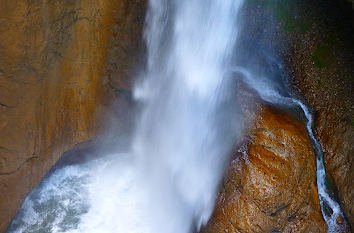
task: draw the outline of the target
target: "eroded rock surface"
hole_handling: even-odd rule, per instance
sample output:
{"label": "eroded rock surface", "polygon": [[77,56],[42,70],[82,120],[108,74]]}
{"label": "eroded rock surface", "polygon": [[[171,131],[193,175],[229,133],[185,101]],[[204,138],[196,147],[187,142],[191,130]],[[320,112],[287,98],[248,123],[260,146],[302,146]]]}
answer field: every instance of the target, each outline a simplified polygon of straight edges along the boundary
{"label": "eroded rock surface", "polygon": [[227,232],[326,232],[326,225],[322,217],[317,193],[315,156],[306,130],[301,122],[282,112],[271,107],[262,106],[260,110],[260,116],[256,118],[255,124],[251,131],[250,136],[235,154],[222,185],[217,201],[215,211],[209,223],[202,232],[206,233]]}
{"label": "eroded rock surface", "polygon": [[[337,4],[333,1],[324,5],[316,3],[316,1],[305,2],[309,5],[299,16],[310,26],[304,31],[295,31],[287,35],[291,44],[286,56],[289,69],[293,76],[293,83],[298,89],[300,94],[305,97],[309,105],[315,109],[315,127],[317,136],[323,148],[326,169],[334,189],[339,198],[343,210],[352,228],[354,224],[354,122],[354,42],[354,31],[349,19]],[[318,10],[314,11],[312,9],[319,6]]]}
{"label": "eroded rock surface", "polygon": [[122,88],[129,88],[128,75],[133,64],[137,62],[137,53],[141,50],[139,46],[144,18],[146,1],[134,0],[64,0],[59,1],[39,0],[30,1],[22,0],[16,1],[0,0],[0,233],[4,230],[24,199],[27,193],[32,189],[54,164],[63,152],[71,148],[76,144],[92,138],[102,129],[102,119],[111,112],[109,108],[111,97],[121,93]]}
{"label": "eroded rock surface", "polygon": [[[271,56],[282,66],[281,74],[282,80],[289,78],[298,98],[303,98],[308,106],[314,108],[315,126],[315,133],[324,150],[324,158],[327,172],[336,194],[350,225],[354,226],[354,138],[354,60],[354,28],[349,15],[344,11],[350,6],[349,1],[343,0],[336,1],[328,0],[290,0],[272,1],[252,0],[247,3],[244,12],[248,17],[247,26],[244,31],[247,36],[245,41],[255,41],[250,47],[256,47],[252,55],[263,51]],[[275,79],[278,74],[270,76]],[[257,48],[257,44],[261,44],[261,48]]]}

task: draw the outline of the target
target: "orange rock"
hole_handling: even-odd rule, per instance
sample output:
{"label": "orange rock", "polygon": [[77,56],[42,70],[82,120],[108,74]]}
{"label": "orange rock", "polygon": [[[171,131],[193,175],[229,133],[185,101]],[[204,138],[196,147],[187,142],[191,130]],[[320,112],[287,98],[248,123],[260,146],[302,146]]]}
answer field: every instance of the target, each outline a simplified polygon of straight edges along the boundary
{"label": "orange rock", "polygon": [[337,217],[336,220],[337,223],[339,224],[343,224],[344,222],[344,221],[341,217]]}
{"label": "orange rock", "polygon": [[[14,1],[0,0],[0,233],[4,230],[24,199],[26,195],[40,180],[56,162],[62,153],[77,144],[93,137],[102,129],[100,121],[112,111],[107,106],[116,89],[129,87],[122,84],[127,78],[129,69],[135,61],[138,51],[136,47],[140,41],[146,2],[139,0],[93,0],[73,1],[69,0],[55,1],[30,1],[22,0]],[[114,64],[125,65],[125,69],[110,76]],[[131,50],[137,51],[133,54],[126,54]],[[117,84],[110,84],[119,79]]]}
{"label": "orange rock", "polygon": [[307,132],[302,124],[288,115],[271,107],[262,106],[260,110],[260,114],[251,132],[250,138],[240,148],[231,163],[221,189],[213,216],[202,232],[207,233],[226,232],[326,232],[326,225],[322,217],[321,213],[316,184],[316,171],[315,156]]}
{"label": "orange rock", "polygon": [[[350,6],[349,1],[333,1],[323,4],[318,0],[310,2],[303,0],[303,13],[312,20],[310,30],[288,34],[291,46],[286,52],[286,65],[291,74],[294,85],[312,108],[316,111],[315,126],[317,137],[323,148],[326,171],[339,198],[342,209],[352,229],[354,228],[354,123],[354,109],[353,105],[354,93],[354,79],[349,77],[354,77],[354,59],[353,28],[344,11],[340,9],[338,2],[344,2]],[[319,58],[324,61],[323,67],[319,67],[314,64],[314,56],[327,45],[329,54]],[[322,16],[326,11],[326,17]]]}

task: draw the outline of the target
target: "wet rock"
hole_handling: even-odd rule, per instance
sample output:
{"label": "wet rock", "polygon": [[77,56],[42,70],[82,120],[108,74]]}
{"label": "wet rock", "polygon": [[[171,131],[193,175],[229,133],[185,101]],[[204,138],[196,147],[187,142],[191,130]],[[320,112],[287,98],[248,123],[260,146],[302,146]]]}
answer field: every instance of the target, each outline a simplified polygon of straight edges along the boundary
{"label": "wet rock", "polygon": [[[26,195],[39,181],[56,162],[62,153],[77,144],[94,137],[104,130],[101,122],[114,112],[109,108],[111,98],[120,94],[121,89],[129,89],[129,82],[123,83],[127,80],[130,67],[136,62],[146,2],[137,0],[105,1],[101,0],[95,1],[89,0],[75,1],[71,0],[55,1],[36,0],[32,1],[21,0],[17,1],[0,0],[0,211],[0,233],[4,230],[24,199]],[[115,66],[124,67],[120,72],[113,70]],[[134,50],[134,55],[128,52]]]}
{"label": "wet rock", "polygon": [[323,148],[326,170],[335,193],[338,195],[341,206],[352,228],[354,224],[354,139],[354,91],[354,46],[353,42],[354,30],[348,17],[336,1],[321,2],[316,0],[306,1],[307,6],[299,16],[304,21],[310,26],[307,30],[294,32],[285,36],[290,43],[290,48],[285,50],[286,64],[293,78],[293,84],[301,95],[305,97],[309,105],[315,109],[315,127],[317,136]]}
{"label": "wet rock", "polygon": [[341,217],[337,217],[336,222],[339,224],[343,224],[344,222],[344,221]]}
{"label": "wet rock", "polygon": [[321,213],[316,184],[316,172],[315,155],[308,136],[303,124],[285,113],[270,107],[263,106],[260,110],[260,115],[256,120],[254,126],[251,130],[249,138],[242,144],[231,162],[226,176],[222,183],[221,190],[218,197],[214,214],[202,233],[229,232],[326,232],[326,225],[322,217]]}

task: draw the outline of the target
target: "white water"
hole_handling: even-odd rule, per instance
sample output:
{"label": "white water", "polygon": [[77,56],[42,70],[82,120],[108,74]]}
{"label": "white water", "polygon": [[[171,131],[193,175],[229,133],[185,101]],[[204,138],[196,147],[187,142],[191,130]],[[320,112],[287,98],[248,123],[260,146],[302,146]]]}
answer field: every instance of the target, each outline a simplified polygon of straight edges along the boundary
{"label": "white water", "polygon": [[173,1],[151,0],[148,15],[148,27],[146,35],[148,48],[148,69],[143,81],[135,90],[134,94],[138,99],[146,104],[141,117],[133,146],[133,153],[137,157],[139,164],[147,183],[146,187],[154,214],[150,216],[149,221],[152,225],[153,232],[180,233],[192,231],[191,227],[195,224],[199,227],[208,220],[212,212],[218,185],[222,175],[227,156],[231,151],[237,135],[241,129],[241,123],[237,115],[237,109],[227,103],[232,96],[231,82],[228,71],[231,64],[231,57],[237,36],[237,15],[241,4],[241,0],[179,0]]}
{"label": "white water", "polygon": [[[328,233],[348,232],[344,229],[345,224],[339,225],[336,220],[339,217],[344,220],[344,215],[338,203],[334,198],[333,191],[331,191],[326,182],[326,172],[323,157],[323,153],[322,148],[313,131],[313,116],[308,108],[301,100],[281,95],[274,83],[259,75],[255,75],[241,67],[233,67],[232,72],[241,73],[244,82],[246,83],[256,91],[263,100],[270,103],[288,107],[289,108],[299,107],[303,112],[307,120],[306,127],[309,135],[316,155],[317,175],[317,183],[318,193],[321,205],[322,215],[328,227]],[[332,213],[327,213],[326,208],[331,210]]]}
{"label": "white water", "polygon": [[152,232],[144,221],[147,217],[147,200],[144,194],[143,186],[144,180],[140,180],[136,172],[137,167],[133,160],[133,157],[127,154],[113,154],[100,159],[95,160],[79,165],[68,166],[54,172],[43,184],[38,187],[28,196],[17,217],[8,231],[12,232],[35,233],[46,232],[60,233],[58,232],[79,233],[122,233],[133,232],[148,233]]}
{"label": "white water", "polygon": [[299,100],[281,95],[275,83],[259,75],[253,75],[249,70],[238,67],[232,70],[231,57],[235,53],[234,46],[238,35],[237,18],[242,0],[150,0],[147,21],[146,39],[148,51],[148,61],[147,68],[134,90],[134,97],[144,105],[133,137],[132,150],[126,154],[114,154],[78,165],[68,166],[58,170],[48,178],[28,196],[18,215],[7,232],[18,232],[119,233],[189,233],[207,222],[212,212],[217,188],[223,172],[225,162],[233,144],[242,131],[242,120],[239,116],[232,95],[230,70],[240,73],[246,83],[258,92],[261,98],[268,102],[293,107],[299,106],[303,111],[308,121],[307,128],[317,154],[317,180],[321,206],[328,205],[334,213],[327,215],[323,210],[323,215],[329,227],[329,232],[339,232],[336,217],[343,216],[338,204],[328,193],[325,182],[325,172],[321,148],[312,131],[312,116],[306,106]]}
{"label": "white water", "polygon": [[146,37],[148,57],[147,70],[142,75],[134,90],[134,98],[144,106],[133,139],[131,152],[126,155],[113,155],[83,164],[64,168],[57,171],[39,187],[30,194],[20,212],[8,232],[63,232],[78,233],[105,232],[130,233],[186,233],[194,231],[207,222],[212,212],[218,185],[223,174],[225,164],[234,144],[242,130],[242,123],[234,98],[229,71],[238,31],[237,22],[242,0],[150,0],[147,21]]}

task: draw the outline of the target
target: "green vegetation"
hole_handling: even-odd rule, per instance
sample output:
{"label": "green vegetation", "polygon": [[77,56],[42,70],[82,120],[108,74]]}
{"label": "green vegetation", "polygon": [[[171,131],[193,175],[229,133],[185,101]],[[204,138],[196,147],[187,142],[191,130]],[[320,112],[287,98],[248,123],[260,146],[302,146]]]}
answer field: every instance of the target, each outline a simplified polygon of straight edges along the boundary
{"label": "green vegetation", "polygon": [[337,38],[332,35],[331,34],[328,38],[328,45],[330,46],[334,45],[337,41]]}
{"label": "green vegetation", "polygon": [[314,63],[315,66],[319,68],[323,68],[327,66],[330,55],[330,46],[328,45],[323,46],[322,44],[322,46],[318,46],[318,47],[314,53],[312,57],[312,59]]}
{"label": "green vegetation", "polygon": [[318,79],[317,82],[318,87],[322,86],[320,85],[322,84],[320,79]]}
{"label": "green vegetation", "polygon": [[316,50],[313,54],[312,59],[314,63],[315,67],[321,68],[325,68],[326,67],[330,64],[332,59],[331,54],[331,50],[334,44],[336,43],[337,39],[333,36],[329,36],[328,40],[326,45],[322,45],[318,46]]}
{"label": "green vegetation", "polygon": [[297,28],[298,24],[297,19],[296,21],[295,14],[290,10],[292,9],[288,1],[281,1],[275,6],[274,10],[273,10],[275,14],[278,21],[282,23],[284,31],[288,32],[292,32],[293,31]]}
{"label": "green vegetation", "polygon": [[302,20],[302,23],[300,25],[300,30],[303,34],[304,33],[309,30],[311,29],[311,25],[307,22],[304,20]]}
{"label": "green vegetation", "polygon": [[[296,4],[296,2],[291,0],[275,0],[271,1],[253,0],[249,0],[245,3],[247,7],[256,8],[256,7],[273,14],[276,19],[281,25],[283,30],[288,33],[295,31],[302,33],[304,33],[310,30],[314,22],[302,11],[301,5]],[[331,56],[332,48],[338,39],[334,36],[329,36],[326,43],[318,46],[312,56],[312,60],[315,67],[320,68],[324,68],[333,62],[335,58]],[[322,85],[321,84],[321,80],[318,80],[318,86]],[[300,45],[300,41],[296,44]]]}
{"label": "green vegetation", "polygon": [[281,23],[282,27],[285,32],[292,32],[298,29],[302,32],[305,32],[309,30],[312,25],[306,20],[298,6],[294,1],[290,0],[275,0],[271,1],[253,0],[248,0],[246,3],[247,6],[254,7],[261,7],[263,10],[271,12],[276,18],[279,23]]}

